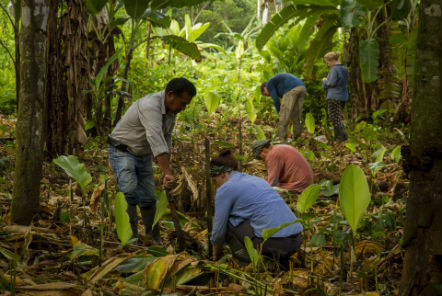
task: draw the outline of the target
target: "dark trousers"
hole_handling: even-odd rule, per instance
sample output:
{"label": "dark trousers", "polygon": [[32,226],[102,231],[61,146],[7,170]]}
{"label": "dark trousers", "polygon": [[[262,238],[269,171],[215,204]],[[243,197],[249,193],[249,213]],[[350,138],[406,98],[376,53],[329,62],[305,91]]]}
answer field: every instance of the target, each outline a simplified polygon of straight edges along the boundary
{"label": "dark trousers", "polygon": [[255,236],[253,229],[249,223],[242,223],[235,228],[230,222],[228,225],[227,237],[227,241],[231,249],[233,257],[238,263],[238,264],[243,266],[247,265],[251,262],[245,247],[244,239],[247,235],[252,241],[255,248],[259,250],[262,246],[262,254],[278,260],[282,262],[287,260],[292,254],[300,250],[302,239],[301,233],[290,237],[272,238],[269,239],[262,245],[263,239]]}

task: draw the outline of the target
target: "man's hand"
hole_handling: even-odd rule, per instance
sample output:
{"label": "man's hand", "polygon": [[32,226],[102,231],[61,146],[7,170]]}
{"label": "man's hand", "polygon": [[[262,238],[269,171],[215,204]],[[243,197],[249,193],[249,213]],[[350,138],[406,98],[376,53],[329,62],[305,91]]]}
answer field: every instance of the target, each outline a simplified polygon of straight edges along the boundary
{"label": "man's hand", "polygon": [[175,180],[174,176],[171,174],[165,174],[163,177],[163,185],[166,189],[170,189],[173,188],[173,187]]}
{"label": "man's hand", "polygon": [[323,81],[328,79],[325,77],[324,76]]}
{"label": "man's hand", "polygon": [[223,246],[221,245],[214,245],[213,248],[213,260],[216,261],[220,259],[223,255]]}

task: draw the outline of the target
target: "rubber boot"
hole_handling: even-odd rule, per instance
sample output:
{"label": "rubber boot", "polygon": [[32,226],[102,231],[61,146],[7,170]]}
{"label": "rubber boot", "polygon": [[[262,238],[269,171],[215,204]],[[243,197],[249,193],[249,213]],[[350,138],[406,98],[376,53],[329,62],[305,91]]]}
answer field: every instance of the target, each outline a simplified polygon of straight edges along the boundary
{"label": "rubber boot", "polygon": [[138,219],[137,206],[128,204],[127,210],[126,211],[129,217],[129,220],[132,232],[132,238],[138,238]]}
{"label": "rubber boot", "polygon": [[339,142],[343,142],[347,140],[348,138],[348,137],[345,126],[341,126],[343,127],[335,127],[334,130],[335,136],[334,134],[334,139]]}
{"label": "rubber boot", "polygon": [[147,237],[152,237],[153,243],[156,244],[162,244],[162,240],[160,234],[158,224],[156,224],[152,231],[152,226],[154,219],[156,211],[156,205],[151,206],[143,208],[140,208],[143,221],[145,228],[145,232]]}

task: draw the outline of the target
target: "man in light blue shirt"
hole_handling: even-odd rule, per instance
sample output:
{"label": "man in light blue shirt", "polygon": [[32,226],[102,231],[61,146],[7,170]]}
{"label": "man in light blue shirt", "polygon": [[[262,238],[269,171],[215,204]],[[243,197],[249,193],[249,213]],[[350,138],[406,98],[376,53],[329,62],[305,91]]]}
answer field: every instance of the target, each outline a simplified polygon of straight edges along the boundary
{"label": "man in light blue shirt", "polygon": [[[301,124],[303,104],[306,93],[305,85],[301,79],[289,73],[279,73],[261,85],[261,91],[262,95],[272,97],[276,111],[279,113],[278,136],[283,141],[286,139],[288,126],[290,121],[293,121],[293,138],[295,139],[301,135],[302,131],[302,126]],[[280,102],[280,98],[282,98],[282,105]]]}
{"label": "man in light blue shirt", "polygon": [[[222,248],[225,243],[229,244],[232,250],[233,257],[241,264],[248,264],[250,260],[245,250],[244,241],[245,236],[249,237],[257,248],[261,247],[263,230],[278,227],[283,224],[294,222],[297,218],[282,198],[264,179],[254,176],[237,172],[237,161],[229,150],[220,152],[220,156],[213,159],[211,163],[211,175],[214,179],[218,187],[215,199],[215,214],[211,240],[214,245],[214,259],[218,260],[222,253]],[[262,247],[263,254],[283,260],[287,260],[290,255],[299,250],[302,239],[301,234],[304,227],[298,222],[287,226],[274,234]]]}

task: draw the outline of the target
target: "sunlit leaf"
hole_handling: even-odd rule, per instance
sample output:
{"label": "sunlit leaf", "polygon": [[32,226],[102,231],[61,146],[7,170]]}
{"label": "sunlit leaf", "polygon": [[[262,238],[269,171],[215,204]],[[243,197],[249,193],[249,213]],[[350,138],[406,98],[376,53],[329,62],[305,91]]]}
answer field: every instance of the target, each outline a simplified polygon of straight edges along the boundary
{"label": "sunlit leaf", "polygon": [[256,119],[257,118],[257,114],[255,108],[251,99],[250,98],[246,100],[245,104],[245,108],[250,121],[253,123]]}
{"label": "sunlit leaf", "polygon": [[382,162],[384,157],[384,155],[387,149],[383,146],[380,148],[372,154],[372,158],[375,158],[376,160],[376,162]]}
{"label": "sunlit leaf", "polygon": [[348,223],[351,227],[354,234],[356,232],[360,220],[366,211],[371,199],[369,188],[366,178],[362,170],[357,166],[353,165],[349,165],[345,170],[342,176],[339,188],[339,194],[340,206]]}
{"label": "sunlit leaf", "polygon": [[155,193],[157,197],[156,207],[156,211],[154,220],[153,225],[154,226],[158,223],[163,216],[170,212],[168,208],[168,202],[167,195],[165,191],[160,191],[156,190]]}
{"label": "sunlit leaf", "polygon": [[220,96],[216,93],[212,91],[211,91],[207,93],[207,94],[204,98],[206,107],[209,114],[213,113],[217,108],[219,105],[221,100]]}
{"label": "sunlit leaf", "polygon": [[321,186],[317,184],[312,184],[304,190],[298,197],[298,201],[296,207],[299,212],[302,213],[308,210],[315,202],[319,196],[319,192],[321,188]]}
{"label": "sunlit leaf", "polygon": [[306,127],[308,132],[312,134],[315,132],[315,120],[312,114],[311,113],[307,113],[306,115],[305,122]]}
{"label": "sunlit leaf", "polygon": [[121,242],[121,245],[124,246],[128,243],[132,236],[132,232],[129,221],[129,217],[126,211],[127,209],[127,203],[124,194],[120,192],[118,192],[115,198],[115,206],[114,211],[116,228],[118,237]]}
{"label": "sunlit leaf", "polygon": [[162,257],[158,258],[153,262],[147,265],[143,273],[143,277],[144,287],[148,289],[159,289],[163,283],[166,279],[168,272],[175,262],[178,256],[179,255],[169,255]]}
{"label": "sunlit leaf", "polygon": [[262,236],[264,241],[268,240],[270,238],[276,233],[286,227],[296,223],[299,223],[300,221],[298,218],[296,221],[284,223],[279,226],[275,228],[264,229],[262,232]]}
{"label": "sunlit leaf", "polygon": [[391,151],[390,158],[395,162],[399,162],[399,161],[401,158],[401,146],[402,148],[401,144],[400,146],[395,147],[392,152]]}
{"label": "sunlit leaf", "polygon": [[192,58],[193,59],[198,62],[201,61],[202,57],[200,52],[197,46],[194,42],[190,42],[188,41],[184,38],[179,36],[173,35],[168,35],[160,37],[162,38],[160,39],[165,43],[169,45],[173,48]]}
{"label": "sunlit leaf", "polygon": [[372,173],[372,176],[375,176],[379,170],[386,166],[386,164],[382,162],[372,162],[374,163],[369,163],[368,167],[369,167]]}
{"label": "sunlit leaf", "polygon": [[245,246],[251,261],[255,270],[257,269],[258,261],[259,263],[259,254],[257,250],[254,247],[252,240],[247,236],[245,236],[244,240]]}
{"label": "sunlit leaf", "polygon": [[254,125],[255,130],[257,134],[257,135],[256,139],[259,140],[265,140],[266,138],[265,134],[264,133],[264,132],[259,125]]}
{"label": "sunlit leaf", "polygon": [[84,191],[87,185],[93,180],[91,176],[84,165],[78,161],[77,157],[73,155],[66,156],[62,155],[52,161],[64,170],[66,174],[78,182],[78,183]]}
{"label": "sunlit leaf", "polygon": [[352,143],[348,142],[346,144],[345,142],[345,147],[352,151],[352,152],[356,152],[356,148]]}

